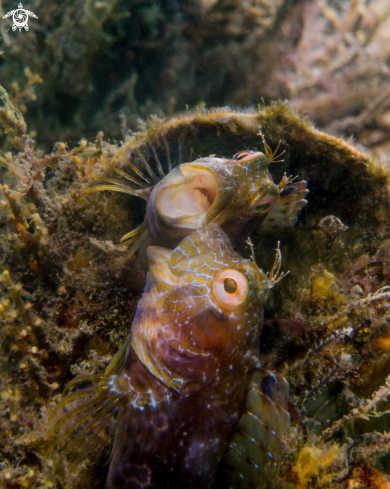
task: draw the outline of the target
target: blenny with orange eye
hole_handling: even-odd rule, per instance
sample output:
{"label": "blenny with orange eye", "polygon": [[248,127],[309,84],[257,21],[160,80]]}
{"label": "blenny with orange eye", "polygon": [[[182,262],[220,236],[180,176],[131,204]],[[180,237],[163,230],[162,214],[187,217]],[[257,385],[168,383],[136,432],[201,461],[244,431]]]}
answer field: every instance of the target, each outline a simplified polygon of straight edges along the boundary
{"label": "blenny with orange eye", "polygon": [[260,270],[253,261],[241,258],[233,249],[229,239],[217,224],[209,224],[182,240],[174,250],[150,246],[147,251],[149,266],[146,288],[138,306],[125,359],[117,375],[82,377],[71,382],[65,392],[75,391],[63,400],[52,415],[51,451],[55,448],[65,455],[69,451],[82,457],[94,446],[96,439],[105,438],[110,427],[116,427],[107,482],[108,489],[162,488],[209,488],[213,483],[222,458],[239,420],[243,404],[250,402],[247,391],[253,373],[260,369],[259,346],[263,304],[268,292],[282,277],[280,251],[269,276]]}
{"label": "blenny with orange eye", "polygon": [[156,154],[157,166],[161,176],[160,182],[147,161],[140,155],[148,175],[147,177],[136,167],[128,162],[137,177],[130,176],[104,160],[105,164],[118,174],[130,181],[132,185],[125,185],[119,181],[103,177],[94,178],[111,183],[90,188],[86,193],[108,190],[121,192],[137,196],[146,200],[146,218],[139,227],[125,235],[121,241],[131,245],[130,256],[141,246],[156,245],[172,248],[192,232],[210,223],[218,224],[228,235],[234,244],[242,242],[265,221],[271,231],[293,226],[296,222],[298,213],[306,202],[305,197],[308,192],[305,181],[294,183],[285,176],[277,186],[274,182],[267,166],[277,158],[265,143],[266,153],[247,150],[236,153],[231,159],[219,158],[212,155],[191,162],[178,165],[165,176],[160,162]]}

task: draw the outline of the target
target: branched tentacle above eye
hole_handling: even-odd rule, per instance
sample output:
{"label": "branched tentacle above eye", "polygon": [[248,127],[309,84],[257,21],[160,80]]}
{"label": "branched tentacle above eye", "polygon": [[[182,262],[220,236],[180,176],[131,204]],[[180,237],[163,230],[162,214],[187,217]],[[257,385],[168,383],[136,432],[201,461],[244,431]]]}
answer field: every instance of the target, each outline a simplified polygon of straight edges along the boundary
{"label": "branched tentacle above eye", "polygon": [[[271,271],[267,275],[268,279],[266,281],[263,285],[267,289],[273,288],[277,283],[290,273],[290,271],[284,272],[281,271],[282,257],[280,247],[280,243],[278,240],[275,259]],[[253,262],[256,266],[255,254],[253,244],[249,237],[246,242],[249,246],[251,250],[251,257]]]}
{"label": "branched tentacle above eye", "polygon": [[277,152],[279,148],[281,141],[279,141],[278,145],[274,151],[272,151],[270,147],[266,142],[265,137],[260,128],[259,127],[259,131],[258,135],[260,135],[261,139],[262,139],[266,155],[270,162],[271,163],[277,163],[282,162],[285,160],[279,158],[285,153],[285,150],[280,153],[280,154],[276,155]]}

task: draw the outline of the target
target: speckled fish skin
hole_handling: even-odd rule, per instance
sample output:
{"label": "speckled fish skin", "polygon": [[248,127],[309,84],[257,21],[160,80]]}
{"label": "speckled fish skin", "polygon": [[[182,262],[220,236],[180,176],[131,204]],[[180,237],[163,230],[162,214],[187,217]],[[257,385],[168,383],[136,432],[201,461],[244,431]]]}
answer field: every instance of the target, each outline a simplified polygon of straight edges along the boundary
{"label": "speckled fish skin", "polygon": [[154,186],[147,198],[147,224],[154,243],[171,248],[177,245],[185,236],[209,223],[218,224],[227,234],[233,243],[245,241],[249,234],[260,226],[279,197],[279,187],[275,185],[268,170],[269,158],[261,152],[242,151],[230,159],[213,157],[201,158],[191,163],[182,164],[175,168],[160,182]]}
{"label": "speckled fish skin", "polygon": [[[107,484],[108,489],[159,488],[207,488],[211,486],[228,441],[237,424],[246,388],[252,373],[259,365],[259,343],[263,303],[268,285],[268,278],[253,262],[243,259],[235,253],[226,234],[214,223],[189,235],[174,251],[151,246],[148,250],[149,270],[145,292],[139,304],[132,328],[132,337],[123,366],[112,385],[123,397],[128,390],[128,402],[121,405]],[[239,286],[235,292],[226,292],[226,281],[233,277]],[[243,296],[230,296],[245,291]]]}
{"label": "speckled fish skin", "polygon": [[252,374],[244,401],[242,412],[233,436],[230,440],[219,470],[219,476],[212,489],[223,487],[227,489],[274,489],[278,487],[278,463],[287,451],[288,447],[284,437],[290,424],[290,417],[288,412],[289,386],[285,378],[279,374],[261,367]]}

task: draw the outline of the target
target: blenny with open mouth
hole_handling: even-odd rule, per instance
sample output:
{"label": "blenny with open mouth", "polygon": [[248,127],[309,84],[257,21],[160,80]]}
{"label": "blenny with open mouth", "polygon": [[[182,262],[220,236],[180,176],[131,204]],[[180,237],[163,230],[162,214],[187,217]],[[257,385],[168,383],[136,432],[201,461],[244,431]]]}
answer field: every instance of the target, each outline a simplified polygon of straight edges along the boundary
{"label": "blenny with open mouth", "polygon": [[[281,256],[278,249],[275,264],[268,276],[251,260],[243,259],[234,251],[227,235],[215,224],[209,224],[182,240],[174,250],[150,246],[147,251],[149,266],[146,288],[137,308],[125,359],[117,375],[87,376],[72,381],[65,391],[70,393],[53,412],[51,435],[53,442],[49,450],[58,449],[65,455],[70,449],[82,456],[101,438],[106,439],[111,426],[115,432],[107,483],[108,489],[151,488],[211,488],[225,451],[237,425],[244,404],[250,402],[250,396],[245,400],[252,375],[261,368],[259,357],[259,343],[264,301],[268,292],[284,275],[280,272]],[[255,392],[265,398],[269,389],[257,386],[255,379]]]}
{"label": "blenny with open mouth", "polygon": [[149,164],[139,151],[141,162],[148,174],[144,175],[136,166],[127,161],[136,176],[131,176],[104,160],[103,161],[109,168],[129,181],[126,185],[115,179],[94,176],[97,179],[108,183],[90,188],[85,193],[109,190],[125,193],[143,198],[147,203],[145,220],[140,226],[123,236],[121,241],[131,245],[130,256],[141,246],[155,245],[173,248],[185,237],[194,231],[210,223],[216,223],[226,232],[233,243],[243,242],[260,227],[265,232],[277,232],[285,228],[291,228],[296,222],[299,211],[306,203],[305,197],[308,192],[305,181],[295,182],[285,176],[277,186],[274,182],[268,168],[269,164],[277,161],[277,157],[264,142],[265,152],[247,150],[238,152],[231,159],[219,158],[213,155],[175,166],[165,177],[160,161],[155,153],[160,178],[156,176]]}

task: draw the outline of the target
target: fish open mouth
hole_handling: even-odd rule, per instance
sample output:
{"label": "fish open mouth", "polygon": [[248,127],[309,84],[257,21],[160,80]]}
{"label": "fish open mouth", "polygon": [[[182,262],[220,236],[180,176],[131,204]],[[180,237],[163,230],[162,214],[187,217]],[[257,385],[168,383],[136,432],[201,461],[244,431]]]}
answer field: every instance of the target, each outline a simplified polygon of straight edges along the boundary
{"label": "fish open mouth", "polygon": [[217,181],[211,173],[204,171],[191,169],[183,170],[184,182],[165,187],[160,193],[157,199],[157,205],[160,216],[168,223],[176,226],[196,229],[203,224],[203,220],[206,214],[215,201],[218,191]]}

